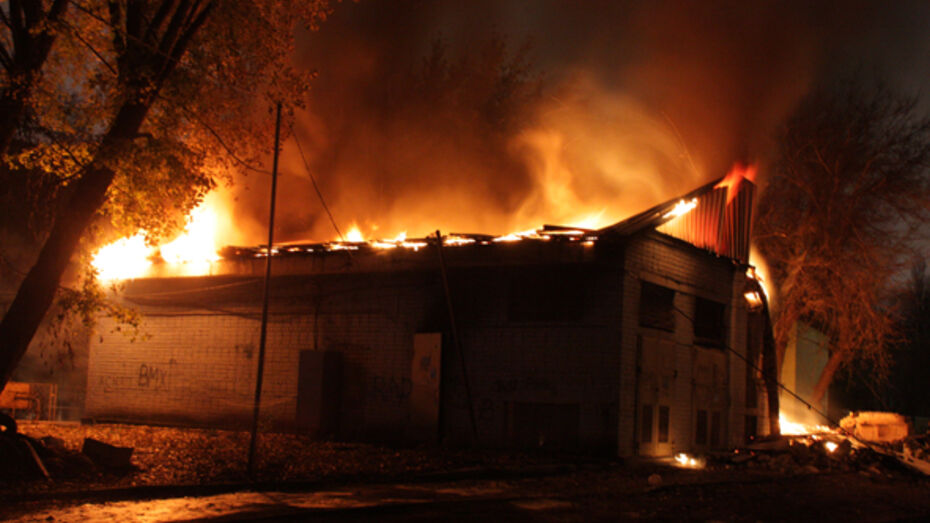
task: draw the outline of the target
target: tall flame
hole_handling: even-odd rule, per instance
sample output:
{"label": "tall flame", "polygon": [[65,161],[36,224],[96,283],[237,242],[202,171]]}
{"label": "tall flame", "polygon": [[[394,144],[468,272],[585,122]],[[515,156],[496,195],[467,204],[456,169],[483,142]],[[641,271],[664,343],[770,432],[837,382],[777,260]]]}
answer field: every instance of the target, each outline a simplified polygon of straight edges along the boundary
{"label": "tall flame", "polygon": [[155,248],[145,245],[145,232],[141,231],[132,237],[120,239],[99,249],[93,256],[91,263],[98,273],[98,277],[105,282],[142,277],[150,270],[153,258],[157,258],[159,253],[164,261],[172,265],[176,273],[188,275],[204,274],[209,271],[210,264],[218,260],[217,245],[219,222],[217,197],[213,196],[207,199],[191,212],[181,235],[172,241]]}
{"label": "tall flame", "polygon": [[744,179],[754,183],[758,168],[754,165],[744,165],[740,163],[736,163],[727,174],[714,188],[726,188],[727,192],[727,205],[729,205],[739,192],[739,187]]}
{"label": "tall flame", "polygon": [[98,273],[98,278],[104,281],[110,281],[133,278],[145,273],[151,265],[151,248],[145,242],[144,233],[140,232],[131,237],[120,239],[99,249],[93,256],[91,263]]}

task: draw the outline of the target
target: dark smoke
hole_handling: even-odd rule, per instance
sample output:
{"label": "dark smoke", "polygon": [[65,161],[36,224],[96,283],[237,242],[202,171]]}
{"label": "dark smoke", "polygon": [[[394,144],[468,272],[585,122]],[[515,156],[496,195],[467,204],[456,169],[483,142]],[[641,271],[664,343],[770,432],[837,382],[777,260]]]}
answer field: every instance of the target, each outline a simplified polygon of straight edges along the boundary
{"label": "dark smoke", "polygon": [[[422,235],[441,227],[444,231],[503,233],[550,223],[609,223],[723,174],[736,161],[758,161],[766,156],[775,127],[813,83],[855,68],[873,69],[908,88],[925,81],[927,48],[922,33],[930,16],[930,8],[922,2],[895,2],[891,8],[878,2],[825,3],[810,8],[807,2],[556,1],[383,1],[342,2],[320,31],[303,36],[299,62],[318,71],[306,112],[299,113],[296,133],[309,157],[310,166],[343,234],[355,222],[367,236]],[[336,236],[309,181],[292,139],[286,146],[282,166],[278,238],[328,240]],[[266,223],[267,178],[251,175],[237,187],[239,223]],[[246,242],[263,242],[258,226]]]}

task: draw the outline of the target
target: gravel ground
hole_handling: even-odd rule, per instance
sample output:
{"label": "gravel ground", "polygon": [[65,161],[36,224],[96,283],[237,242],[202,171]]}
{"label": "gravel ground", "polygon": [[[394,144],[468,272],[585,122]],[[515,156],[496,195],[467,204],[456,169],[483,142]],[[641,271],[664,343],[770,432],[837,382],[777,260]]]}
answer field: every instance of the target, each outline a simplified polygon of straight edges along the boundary
{"label": "gravel ground", "polygon": [[[681,469],[653,462],[634,462],[564,455],[439,449],[398,449],[361,444],[319,442],[293,435],[265,434],[260,439],[259,479],[267,482],[263,487],[225,489],[231,484],[245,485],[248,433],[243,432],[137,426],[27,423],[20,430],[33,437],[56,436],[75,452],[87,436],[120,446],[134,446],[133,470],[117,473],[91,469],[69,478],[0,484],[0,520],[91,522],[95,521],[246,520],[312,519],[322,521],[432,521],[454,515],[457,521],[605,521],[628,520],[772,521],[930,521],[930,478],[893,466],[877,467],[856,462],[839,467],[783,466],[784,456],[734,466],[725,459],[710,460],[707,469]],[[460,479],[450,479],[449,471],[462,471]]]}
{"label": "gravel ground", "polygon": [[[250,434],[244,431],[234,431],[113,424],[84,425],[72,423],[23,422],[18,431],[34,438],[50,436],[62,439],[67,450],[80,452],[85,437],[93,438],[117,446],[134,448],[132,459],[135,470],[117,472],[85,468],[68,470],[56,475],[49,481],[14,482],[0,483],[0,491],[8,497],[34,493],[147,486],[228,484],[247,481],[247,456]],[[424,474],[474,469],[519,470],[529,467],[555,466],[577,459],[572,457],[510,452],[476,451],[434,448],[392,448],[359,443],[339,443],[319,441],[293,434],[259,434],[257,451],[257,480],[267,482],[288,482],[334,480],[400,479]]]}

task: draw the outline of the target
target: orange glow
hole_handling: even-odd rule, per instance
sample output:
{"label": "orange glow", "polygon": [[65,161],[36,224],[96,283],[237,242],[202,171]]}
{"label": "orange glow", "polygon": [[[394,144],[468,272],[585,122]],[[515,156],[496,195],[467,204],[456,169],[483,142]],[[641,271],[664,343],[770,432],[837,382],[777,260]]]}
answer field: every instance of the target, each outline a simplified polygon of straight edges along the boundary
{"label": "orange glow", "polygon": [[662,217],[666,219],[671,218],[676,218],[688,213],[692,210],[697,206],[697,198],[693,198],[691,201],[680,200],[673,208]]}
{"label": "orange glow", "polygon": [[747,291],[744,295],[744,297],[752,309],[757,308],[761,306],[763,302],[761,297],[758,292],[752,291]]}
{"label": "orange glow", "polygon": [[152,248],[145,244],[144,234],[140,232],[132,237],[120,239],[99,249],[93,256],[91,263],[96,270],[101,281],[108,282],[136,277],[145,273],[151,265]]}
{"label": "orange glow", "polygon": [[754,183],[757,172],[757,167],[753,165],[746,166],[740,163],[736,163],[727,174],[714,188],[726,188],[727,192],[727,204],[728,206],[738,193],[741,184],[744,179]]}
{"label": "orange glow", "polygon": [[220,219],[218,215],[220,204],[217,196],[211,195],[192,211],[181,235],[170,242],[155,248],[146,245],[144,240],[145,234],[143,230],[131,237],[118,240],[99,249],[92,258],[92,265],[98,272],[100,280],[106,282],[143,277],[150,270],[153,258],[157,258],[159,254],[166,263],[172,266],[175,275],[195,275],[208,273],[212,263],[219,260],[216,243],[219,236],[219,227]]}
{"label": "orange glow", "polygon": [[685,453],[678,453],[674,458],[675,463],[680,467],[689,468],[703,468],[705,464],[704,464],[703,460],[696,458]]}
{"label": "orange glow", "polygon": [[208,206],[200,206],[192,211],[183,233],[173,241],[159,247],[162,258],[169,264],[184,265],[184,274],[202,274],[209,271],[209,265],[219,259],[216,245],[218,218],[214,210]]}
{"label": "orange glow", "polygon": [[365,239],[359,228],[357,224],[353,224],[350,228],[348,232],[345,237],[345,241],[350,242],[364,242]]}
{"label": "orange glow", "polygon": [[785,413],[780,413],[779,418],[779,422],[782,435],[810,435],[817,434],[834,433],[834,430],[827,426],[815,424],[806,424],[788,419]]}
{"label": "orange glow", "polygon": [[530,229],[528,230],[511,233],[503,236],[495,237],[492,241],[499,242],[512,242],[519,241],[526,238],[531,237],[537,236],[537,229]]}
{"label": "orange glow", "polygon": [[758,251],[755,246],[751,246],[749,260],[750,266],[747,270],[747,276],[757,281],[761,287],[767,301],[772,307],[774,297],[767,283],[768,279],[767,276],[769,272],[767,264]]}

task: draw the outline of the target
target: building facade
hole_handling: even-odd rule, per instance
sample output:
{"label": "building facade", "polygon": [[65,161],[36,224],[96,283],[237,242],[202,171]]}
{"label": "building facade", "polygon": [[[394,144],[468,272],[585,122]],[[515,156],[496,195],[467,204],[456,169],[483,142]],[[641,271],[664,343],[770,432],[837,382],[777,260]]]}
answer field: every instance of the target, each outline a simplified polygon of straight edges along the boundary
{"label": "building facade", "polygon": [[[760,312],[744,296],[752,286],[745,259],[716,252],[673,230],[676,199],[600,232],[557,229],[515,242],[496,242],[482,237],[385,249],[369,246],[289,246],[274,255],[261,408],[261,426],[345,440],[468,443],[494,447],[551,448],[622,455],[659,455],[724,448],[765,432],[767,412],[761,378]],[[144,314],[144,339],[131,340],[104,321],[91,347],[85,415],[100,420],[232,427],[250,424],[258,358],[264,257],[257,249],[229,253],[210,276],[138,279],[127,284],[122,298]],[[698,203],[693,212],[717,213],[717,227],[733,235],[732,208],[746,203],[744,198],[721,204],[721,189],[710,184],[685,197]],[[749,184],[739,194],[751,197]]]}

